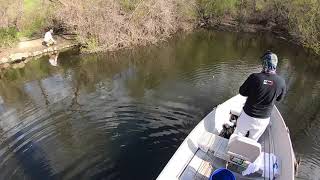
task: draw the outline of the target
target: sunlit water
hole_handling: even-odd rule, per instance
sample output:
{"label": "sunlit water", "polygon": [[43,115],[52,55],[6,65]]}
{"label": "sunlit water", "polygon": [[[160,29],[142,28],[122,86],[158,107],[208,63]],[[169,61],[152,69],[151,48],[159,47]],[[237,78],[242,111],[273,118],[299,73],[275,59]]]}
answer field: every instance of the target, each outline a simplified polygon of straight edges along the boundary
{"label": "sunlit water", "polygon": [[320,179],[320,145],[318,139],[320,135],[320,60],[308,55],[300,48],[266,34],[256,35],[202,31],[186,35],[180,35],[156,46],[143,47],[114,53],[80,56],[72,51],[59,54],[57,66],[53,66],[48,57],[29,62],[24,69],[6,71],[1,77],[0,88],[0,179],[144,179],[155,179],[182,141],[201,119],[215,106],[236,94],[239,87],[250,73],[261,71],[259,58],[265,50],[270,49],[277,53],[280,59],[278,73],[285,78],[288,88],[287,98],[278,106],[290,130],[295,152],[302,160],[298,175],[302,179]]}

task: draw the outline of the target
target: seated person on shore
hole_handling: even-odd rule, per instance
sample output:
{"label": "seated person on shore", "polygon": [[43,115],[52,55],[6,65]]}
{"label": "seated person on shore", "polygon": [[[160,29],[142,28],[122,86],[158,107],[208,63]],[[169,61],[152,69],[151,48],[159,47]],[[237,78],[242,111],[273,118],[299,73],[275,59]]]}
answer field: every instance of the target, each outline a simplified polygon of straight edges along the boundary
{"label": "seated person on shore", "polygon": [[45,46],[50,46],[54,44],[56,44],[56,42],[53,38],[52,36],[53,32],[53,29],[50,29],[49,31],[45,33],[44,40],[44,42],[43,42]]}
{"label": "seated person on shore", "polygon": [[248,97],[246,102],[240,115],[237,121],[237,125],[234,133],[239,135],[248,137],[256,141],[258,141],[260,137],[263,133],[267,127],[269,123],[272,110],[276,101],[281,101],[285,95],[286,87],[285,80],[276,74],[276,68],[278,61],[277,55],[271,52],[272,51],[267,51],[262,57],[263,64],[263,68],[262,72],[258,73],[254,73],[250,75],[240,88],[239,93],[243,96]]}

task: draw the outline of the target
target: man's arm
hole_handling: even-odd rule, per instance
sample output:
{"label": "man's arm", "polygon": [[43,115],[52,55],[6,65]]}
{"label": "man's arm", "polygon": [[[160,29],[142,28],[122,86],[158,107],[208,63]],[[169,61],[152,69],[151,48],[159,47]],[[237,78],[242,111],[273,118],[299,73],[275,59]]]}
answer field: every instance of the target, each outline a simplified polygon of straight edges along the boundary
{"label": "man's arm", "polygon": [[54,42],[56,42],[53,38],[52,34],[50,32],[50,40]]}
{"label": "man's arm", "polygon": [[239,89],[239,91],[240,95],[244,96],[248,96],[249,94],[249,88],[250,82],[252,79],[252,75],[250,75],[241,86]]}
{"label": "man's arm", "polygon": [[276,99],[276,101],[282,101],[283,100],[286,93],[286,86],[284,82],[284,87],[283,85],[282,90],[280,94]]}

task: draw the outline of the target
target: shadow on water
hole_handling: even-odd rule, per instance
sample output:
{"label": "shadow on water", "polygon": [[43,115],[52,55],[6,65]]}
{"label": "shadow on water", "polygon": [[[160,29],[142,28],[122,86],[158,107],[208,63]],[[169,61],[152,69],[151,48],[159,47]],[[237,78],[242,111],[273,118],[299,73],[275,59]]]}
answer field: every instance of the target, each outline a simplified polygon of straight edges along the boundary
{"label": "shadow on water", "polygon": [[1,75],[0,86],[1,105],[0,128],[0,148],[1,170],[0,179],[155,179],[183,140],[201,119],[215,106],[236,94],[240,85],[250,73],[261,71],[259,58],[266,49],[270,49],[277,53],[280,59],[278,73],[285,78],[289,89],[286,99],[278,106],[290,129],[296,153],[302,157],[300,178],[315,177],[320,166],[320,148],[317,143],[319,119],[320,98],[320,62],[318,58],[309,55],[300,48],[266,34],[245,34],[201,31],[185,35],[185,33],[159,45],[94,55],[78,55],[77,51],[61,52],[57,58],[44,57],[28,63],[25,68],[8,70]]}

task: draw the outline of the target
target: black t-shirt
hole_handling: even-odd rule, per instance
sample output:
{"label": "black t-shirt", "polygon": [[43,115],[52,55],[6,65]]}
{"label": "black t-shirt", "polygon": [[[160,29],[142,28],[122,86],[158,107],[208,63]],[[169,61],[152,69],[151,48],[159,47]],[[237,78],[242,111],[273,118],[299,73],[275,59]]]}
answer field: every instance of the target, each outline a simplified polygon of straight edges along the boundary
{"label": "black t-shirt", "polygon": [[250,75],[240,88],[239,92],[242,96],[246,96],[248,97],[243,109],[245,113],[252,117],[259,118],[266,118],[270,117],[275,101],[281,101],[285,95],[286,87],[284,79],[276,74],[271,74],[261,72],[263,73],[254,73]]}

